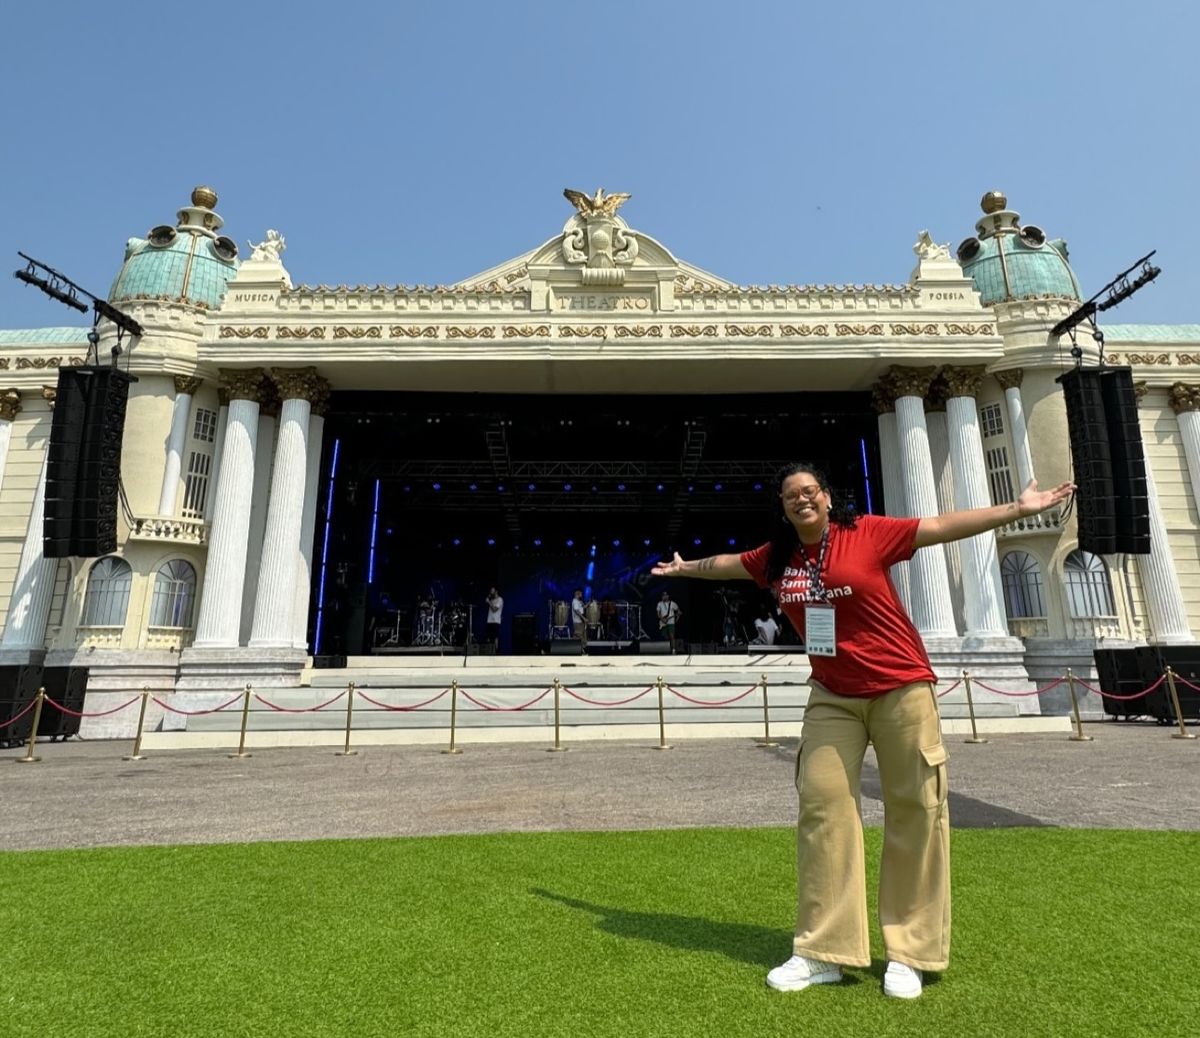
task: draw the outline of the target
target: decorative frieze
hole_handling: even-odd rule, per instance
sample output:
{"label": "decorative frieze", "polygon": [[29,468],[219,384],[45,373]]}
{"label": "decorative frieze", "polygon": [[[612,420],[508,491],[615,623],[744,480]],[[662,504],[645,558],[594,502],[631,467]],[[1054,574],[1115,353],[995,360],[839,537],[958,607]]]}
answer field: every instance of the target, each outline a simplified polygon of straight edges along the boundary
{"label": "decorative frieze", "polygon": [[662,326],[624,326],[618,325],[613,328],[616,338],[661,338],[663,334]]}
{"label": "decorative frieze", "polygon": [[335,325],[332,330],[332,338],[336,340],[355,339],[382,339],[382,326],[339,326]]}
{"label": "decorative frieze", "polygon": [[1176,414],[1200,410],[1200,385],[1177,382],[1170,387],[1169,394],[1169,402]]}
{"label": "decorative frieze", "polygon": [[1014,368],[994,373],[994,376],[1002,389],[1006,391],[1010,389],[1019,389],[1022,383],[1024,373],[1022,368]]}
{"label": "decorative frieze", "polygon": [[294,327],[282,326],[277,329],[276,335],[277,339],[325,339],[325,327],[320,325],[310,327],[302,326]]}
{"label": "decorative frieze", "polygon": [[203,384],[203,379],[199,377],[178,375],[174,377],[174,385],[177,394],[184,394],[193,397]]}
{"label": "decorative frieze", "polygon": [[410,326],[392,325],[389,329],[389,338],[437,338],[437,328],[433,326]]}
{"label": "decorative frieze", "polygon": [[989,324],[970,325],[957,323],[947,323],[945,327],[945,334],[952,336],[958,335],[962,336],[989,335],[994,334],[993,325]]}
{"label": "decorative frieze", "polygon": [[764,324],[760,325],[738,325],[726,324],[725,329],[726,335],[731,338],[738,337],[773,337],[773,326]]}
{"label": "decorative frieze", "polygon": [[978,397],[980,386],[985,373],[985,366],[981,365],[973,366],[962,366],[946,365],[941,368],[939,380],[944,383],[948,391],[948,397]]}
{"label": "decorative frieze", "polygon": [[853,336],[880,336],[884,334],[883,324],[876,323],[871,325],[859,324],[834,324],[835,334],[840,337]]}
{"label": "decorative frieze", "polygon": [[669,329],[671,337],[714,337],[718,334],[716,325],[671,325]]}
{"label": "decorative frieze", "polygon": [[250,368],[246,369],[218,369],[229,400],[243,400],[259,403],[263,402],[265,373],[262,368]]}
{"label": "decorative frieze", "polygon": [[939,329],[938,325],[931,323],[925,324],[891,324],[890,327],[892,335],[920,335],[935,336],[939,334]]}
{"label": "decorative frieze", "polygon": [[495,327],[488,325],[480,326],[446,326],[446,334],[448,339],[478,339],[492,339],[496,337]]}
{"label": "decorative frieze", "polygon": [[0,370],[35,370],[56,369],[63,366],[81,366],[86,361],[84,357],[77,357],[64,358],[63,356],[33,357],[18,356],[14,358],[8,357],[0,357]]}
{"label": "decorative frieze", "polygon": [[782,337],[799,337],[803,338],[812,336],[821,337],[829,336],[829,326],[825,324],[807,325],[795,325],[785,324],[780,326],[780,333]]}
{"label": "decorative frieze", "polygon": [[243,327],[221,326],[218,332],[218,339],[267,339],[269,335],[269,330],[268,326]]}
{"label": "decorative frieze", "polygon": [[549,337],[551,333],[550,325],[544,325],[502,326],[502,337],[506,339],[539,337],[540,338]]}
{"label": "decorative frieze", "polygon": [[559,327],[559,336],[565,338],[590,338],[607,339],[607,327],[602,325],[580,325],[576,326],[564,325]]}
{"label": "decorative frieze", "polygon": [[20,391],[15,388],[0,390],[0,420],[13,422],[21,410]]}

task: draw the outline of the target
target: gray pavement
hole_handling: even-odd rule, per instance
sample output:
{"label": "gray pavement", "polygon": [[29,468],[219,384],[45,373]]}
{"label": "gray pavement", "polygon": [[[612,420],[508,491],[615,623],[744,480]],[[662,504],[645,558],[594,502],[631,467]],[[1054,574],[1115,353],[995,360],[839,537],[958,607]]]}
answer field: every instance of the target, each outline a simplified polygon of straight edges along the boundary
{"label": "gray pavement", "polygon": [[[124,762],[128,741],[40,744],[41,763],[16,765],[21,750],[0,750],[0,850],[552,830],[603,830],[709,826],[747,827],[795,824],[793,780],[796,739],[785,739],[778,749],[761,749],[743,739],[681,740],[672,751],[658,752],[643,742],[579,742],[558,755],[531,744],[467,744],[461,756],[449,756],[427,746],[371,746],[346,759],[326,747],[256,749],[250,759],[230,760],[222,750],[158,751],[142,762]],[[945,737],[950,752],[951,816],[955,827],[1049,826],[1178,829],[1200,829],[1200,742],[1171,739],[1169,729],[1150,724],[1098,722],[1085,727],[1096,741],[1076,744],[1062,735],[996,735],[985,745],[964,745],[961,735]],[[870,753],[864,773],[863,814],[868,825],[882,822],[877,771]]]}

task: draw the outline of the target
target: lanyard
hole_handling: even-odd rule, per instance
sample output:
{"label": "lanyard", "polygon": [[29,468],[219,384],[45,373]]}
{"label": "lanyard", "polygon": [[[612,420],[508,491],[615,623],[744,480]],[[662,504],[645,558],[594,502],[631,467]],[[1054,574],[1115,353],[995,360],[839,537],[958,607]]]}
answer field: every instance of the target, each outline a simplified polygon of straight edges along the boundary
{"label": "lanyard", "polygon": [[822,572],[829,541],[830,529],[828,523],[823,531],[815,563],[810,560],[806,546],[802,543],[798,543],[798,547],[803,558],[809,577],[811,594],[821,603],[828,602],[828,596],[822,580]]}

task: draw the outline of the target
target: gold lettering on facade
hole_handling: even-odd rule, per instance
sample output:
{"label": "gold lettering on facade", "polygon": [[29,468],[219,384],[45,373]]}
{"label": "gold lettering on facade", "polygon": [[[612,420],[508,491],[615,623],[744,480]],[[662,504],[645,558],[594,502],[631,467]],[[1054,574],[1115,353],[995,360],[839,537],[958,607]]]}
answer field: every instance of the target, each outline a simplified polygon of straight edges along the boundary
{"label": "gold lettering on facade", "polygon": [[651,298],[647,295],[618,295],[602,293],[591,293],[589,294],[563,294],[557,295],[558,308],[564,310],[615,311],[624,310],[647,311],[651,309]]}

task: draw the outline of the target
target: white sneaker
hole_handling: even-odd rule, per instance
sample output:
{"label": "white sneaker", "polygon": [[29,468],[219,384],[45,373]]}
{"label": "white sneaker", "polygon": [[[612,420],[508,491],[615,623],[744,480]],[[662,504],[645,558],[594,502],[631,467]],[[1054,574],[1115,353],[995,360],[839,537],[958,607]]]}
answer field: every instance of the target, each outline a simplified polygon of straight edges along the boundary
{"label": "white sneaker", "polygon": [[923,983],[922,971],[896,961],[889,961],[884,975],[883,988],[884,994],[891,997],[907,999],[913,999],[922,995]]}
{"label": "white sneaker", "polygon": [[842,968],[836,964],[808,958],[800,955],[794,955],[786,962],[767,973],[766,981],[768,986],[778,991],[799,991],[811,985],[839,982],[842,978]]}

